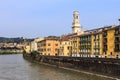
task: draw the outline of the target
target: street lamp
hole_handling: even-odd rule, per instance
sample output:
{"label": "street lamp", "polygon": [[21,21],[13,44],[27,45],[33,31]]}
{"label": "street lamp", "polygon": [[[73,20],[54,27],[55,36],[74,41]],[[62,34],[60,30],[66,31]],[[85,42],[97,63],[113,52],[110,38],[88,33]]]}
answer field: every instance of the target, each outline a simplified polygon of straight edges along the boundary
{"label": "street lamp", "polygon": [[118,19],[119,23],[120,26],[120,19]]}
{"label": "street lamp", "polygon": [[60,50],[58,49],[57,48],[58,52],[57,56],[61,55],[59,54]]}

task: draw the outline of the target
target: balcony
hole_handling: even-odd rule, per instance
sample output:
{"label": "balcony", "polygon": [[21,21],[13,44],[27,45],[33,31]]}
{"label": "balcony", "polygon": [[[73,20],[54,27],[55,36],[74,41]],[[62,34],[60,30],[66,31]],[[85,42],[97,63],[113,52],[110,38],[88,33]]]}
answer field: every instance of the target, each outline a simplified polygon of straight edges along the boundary
{"label": "balcony", "polygon": [[107,44],[107,38],[104,38],[103,40],[103,44]]}
{"label": "balcony", "polygon": [[107,51],[107,45],[104,45],[103,47],[103,51]]}
{"label": "balcony", "polygon": [[115,35],[118,35],[120,33],[117,29],[117,32],[115,29]]}
{"label": "balcony", "polygon": [[102,35],[103,33],[103,37],[107,37],[107,31],[103,31]]}
{"label": "balcony", "polygon": [[120,44],[115,44],[114,52],[115,51],[116,52],[120,51]]}
{"label": "balcony", "polygon": [[103,51],[104,52],[106,52],[108,50],[104,48]]}
{"label": "balcony", "polygon": [[120,43],[120,37],[115,37],[115,44],[116,44]]}
{"label": "balcony", "polygon": [[100,47],[94,47],[94,50],[100,50]]}
{"label": "balcony", "polygon": [[94,55],[100,55],[100,52],[94,52]]}
{"label": "balcony", "polygon": [[120,50],[119,48],[115,48],[114,50],[115,52],[119,52]]}
{"label": "balcony", "polygon": [[119,27],[115,29],[115,36],[119,35],[120,33],[120,27]]}

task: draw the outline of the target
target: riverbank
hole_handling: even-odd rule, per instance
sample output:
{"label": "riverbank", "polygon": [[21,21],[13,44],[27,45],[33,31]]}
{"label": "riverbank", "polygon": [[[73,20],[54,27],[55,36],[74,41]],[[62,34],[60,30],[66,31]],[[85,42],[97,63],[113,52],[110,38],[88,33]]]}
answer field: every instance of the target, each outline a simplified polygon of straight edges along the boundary
{"label": "riverbank", "polygon": [[112,80],[114,79],[110,79],[96,76],[92,76],[90,75],[84,74],[77,72],[61,69],[60,69],[56,67],[46,65],[38,63],[33,62],[35,61],[30,62],[30,61],[25,59],[22,54],[14,54],[12,55],[1,55],[0,58],[0,80]]}
{"label": "riverbank", "polygon": [[[116,80],[120,80],[120,79],[112,77],[107,76],[94,73],[90,72],[82,71],[84,70],[79,70],[71,68],[63,67],[57,67],[60,69],[69,70],[67,71],[72,71],[80,73],[87,74],[89,75],[102,77],[109,79]],[[56,68],[56,65],[51,65],[46,63],[42,63],[36,62],[35,63],[44,65],[54,67]]]}
{"label": "riverbank", "polygon": [[23,54],[20,52],[0,52],[0,55],[4,55],[13,54]]}
{"label": "riverbank", "polygon": [[79,68],[68,66],[70,67],[66,66],[61,65],[63,64],[57,63],[58,64],[54,63],[51,63],[43,61],[44,60],[39,58],[35,58],[28,56],[24,55],[24,58],[32,62],[33,62],[44,65],[49,66],[51,66],[57,68],[63,69],[71,71],[78,72],[85,74],[96,76],[102,77],[114,80],[120,80],[120,78],[116,76],[112,76],[111,74],[111,76],[106,74],[107,75],[99,73],[96,72],[83,70]]}

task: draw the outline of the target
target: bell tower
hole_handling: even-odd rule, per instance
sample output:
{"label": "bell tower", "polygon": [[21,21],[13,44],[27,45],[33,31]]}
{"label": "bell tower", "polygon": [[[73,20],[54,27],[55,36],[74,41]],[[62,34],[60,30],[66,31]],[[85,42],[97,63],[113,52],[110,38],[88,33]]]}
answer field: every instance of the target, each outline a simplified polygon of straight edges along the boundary
{"label": "bell tower", "polygon": [[82,31],[81,26],[79,20],[79,12],[78,11],[74,11],[73,16],[72,31],[72,33],[83,33],[83,29]]}

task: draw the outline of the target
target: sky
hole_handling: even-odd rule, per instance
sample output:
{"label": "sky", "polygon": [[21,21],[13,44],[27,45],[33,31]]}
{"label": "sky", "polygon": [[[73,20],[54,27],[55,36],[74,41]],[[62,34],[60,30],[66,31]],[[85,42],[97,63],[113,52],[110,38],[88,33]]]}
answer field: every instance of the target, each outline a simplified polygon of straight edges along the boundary
{"label": "sky", "polygon": [[72,33],[72,28],[71,30],[73,18],[73,11],[79,11],[80,21],[81,25],[84,30],[88,30],[97,28],[105,26],[117,25],[119,24],[118,20],[120,17],[120,0],[0,0],[0,37],[23,37],[30,38],[45,37],[51,35],[59,36],[65,34]]}

